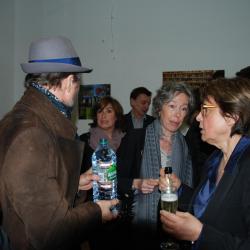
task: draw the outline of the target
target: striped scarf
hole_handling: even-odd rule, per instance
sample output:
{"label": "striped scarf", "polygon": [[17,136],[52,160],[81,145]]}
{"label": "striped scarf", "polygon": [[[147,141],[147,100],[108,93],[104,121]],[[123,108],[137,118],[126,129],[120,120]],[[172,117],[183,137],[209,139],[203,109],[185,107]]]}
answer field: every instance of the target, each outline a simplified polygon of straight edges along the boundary
{"label": "striped scarf", "polygon": [[[146,132],[144,148],[141,168],[140,177],[141,179],[150,178],[154,178],[158,179],[159,177],[161,165],[160,146],[159,142],[161,133],[161,126],[159,120],[157,119],[147,127]],[[143,194],[140,192],[137,193],[135,197],[135,210],[134,223],[138,225],[142,225],[147,227],[151,229],[152,231],[156,231],[157,227],[158,209],[158,204],[160,197],[160,193],[157,187],[153,193],[147,194]],[[172,155],[172,167],[173,171],[181,180],[185,184],[192,187],[193,183],[192,172],[192,166],[191,159],[189,155],[187,146],[185,140],[183,136],[180,132],[176,132],[173,136]]]}

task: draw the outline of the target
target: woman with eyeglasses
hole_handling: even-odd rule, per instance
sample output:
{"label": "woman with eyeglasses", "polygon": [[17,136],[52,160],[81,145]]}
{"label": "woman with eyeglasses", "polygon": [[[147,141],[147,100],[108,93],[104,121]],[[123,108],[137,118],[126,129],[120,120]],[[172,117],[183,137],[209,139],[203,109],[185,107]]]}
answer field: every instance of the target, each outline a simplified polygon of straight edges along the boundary
{"label": "woman with eyeglasses", "polygon": [[248,79],[238,78],[228,79],[223,78],[211,81],[202,90],[202,102],[201,110],[196,119],[200,122],[202,140],[217,147],[217,148],[208,159],[205,164],[205,171],[200,183],[194,193],[191,203],[189,212],[178,212],[175,214],[171,214],[165,211],[161,211],[161,220],[164,230],[179,239],[192,242],[189,249],[202,250],[222,250],[235,249],[246,250],[250,249],[250,136],[250,82]]}
{"label": "woman with eyeglasses", "polygon": [[158,232],[159,214],[158,205],[160,197],[159,186],[159,176],[163,169],[170,163],[173,170],[173,181],[178,188],[181,184],[193,187],[193,177],[191,160],[186,142],[184,136],[180,133],[180,128],[194,106],[194,96],[189,86],[184,83],[169,83],[159,88],[153,100],[153,114],[156,119],[145,129],[136,129],[126,134],[121,143],[118,153],[118,188],[123,197],[133,197],[132,210],[132,230],[127,233],[132,233],[132,239],[128,240],[129,245],[126,249],[158,249],[159,245]]}

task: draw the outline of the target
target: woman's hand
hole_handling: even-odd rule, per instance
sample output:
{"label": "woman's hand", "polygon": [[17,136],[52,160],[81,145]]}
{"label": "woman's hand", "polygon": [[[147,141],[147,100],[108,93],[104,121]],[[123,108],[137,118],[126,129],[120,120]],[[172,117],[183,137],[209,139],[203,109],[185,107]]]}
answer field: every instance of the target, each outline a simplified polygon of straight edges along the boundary
{"label": "woman's hand", "polygon": [[[159,187],[160,190],[165,190],[167,185],[164,169],[165,168],[161,168],[160,170]],[[178,190],[181,185],[181,180],[178,178],[176,174],[172,173],[171,176],[172,183],[175,189]]]}
{"label": "woman's hand", "polygon": [[159,183],[159,181],[160,180],[151,178],[149,179],[134,179],[133,183],[133,187],[139,190],[143,193],[146,194],[151,193],[153,192],[155,187],[158,187]]}
{"label": "woman's hand", "polygon": [[92,168],[91,168],[84,173],[80,175],[79,184],[79,185],[78,189],[81,190],[88,190],[92,188],[92,184],[93,180],[99,180],[99,177],[98,176],[93,174],[92,172]]}
{"label": "woman's hand", "polygon": [[167,212],[168,211],[162,210],[160,212],[160,219],[162,223],[163,230],[173,235],[178,239],[182,240],[195,241],[197,240],[201,232],[203,225],[198,219],[189,213],[186,213],[177,211],[176,214]]}

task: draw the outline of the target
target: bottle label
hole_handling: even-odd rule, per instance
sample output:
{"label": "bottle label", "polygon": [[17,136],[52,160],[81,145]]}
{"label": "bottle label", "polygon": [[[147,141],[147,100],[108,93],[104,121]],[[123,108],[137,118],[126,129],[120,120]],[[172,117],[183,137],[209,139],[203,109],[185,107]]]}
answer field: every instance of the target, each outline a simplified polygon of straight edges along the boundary
{"label": "bottle label", "polygon": [[113,164],[107,163],[103,163],[99,165],[101,172],[100,170],[98,174],[100,178],[99,182],[108,182],[112,181],[116,179],[116,165],[114,162]]}
{"label": "bottle label", "polygon": [[113,164],[107,169],[107,178],[109,181],[113,181],[116,177],[116,166],[117,165]]}

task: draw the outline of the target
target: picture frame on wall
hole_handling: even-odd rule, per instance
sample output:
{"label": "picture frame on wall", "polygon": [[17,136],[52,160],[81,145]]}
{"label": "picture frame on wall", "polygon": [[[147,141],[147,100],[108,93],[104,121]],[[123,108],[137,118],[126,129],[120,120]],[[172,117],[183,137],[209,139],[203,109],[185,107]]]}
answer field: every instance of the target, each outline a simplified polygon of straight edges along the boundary
{"label": "picture frame on wall", "polygon": [[111,84],[94,84],[88,85],[81,85],[80,88],[78,98],[78,118],[81,119],[93,119],[94,109],[94,107],[96,104],[100,99],[101,98],[105,96],[110,96],[111,92]]}

